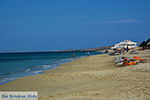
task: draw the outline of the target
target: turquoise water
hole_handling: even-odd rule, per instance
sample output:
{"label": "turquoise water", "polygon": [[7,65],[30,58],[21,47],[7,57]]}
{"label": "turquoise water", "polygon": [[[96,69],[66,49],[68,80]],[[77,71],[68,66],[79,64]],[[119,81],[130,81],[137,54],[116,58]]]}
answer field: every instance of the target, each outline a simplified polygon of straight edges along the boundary
{"label": "turquoise water", "polygon": [[75,59],[89,55],[93,55],[102,54],[99,52],[88,52],[90,53],[84,52],[30,52],[26,53],[0,53],[0,85],[1,85],[8,82],[21,77],[43,73],[44,70],[52,69],[59,66],[59,65],[64,63],[67,62],[71,61]]}

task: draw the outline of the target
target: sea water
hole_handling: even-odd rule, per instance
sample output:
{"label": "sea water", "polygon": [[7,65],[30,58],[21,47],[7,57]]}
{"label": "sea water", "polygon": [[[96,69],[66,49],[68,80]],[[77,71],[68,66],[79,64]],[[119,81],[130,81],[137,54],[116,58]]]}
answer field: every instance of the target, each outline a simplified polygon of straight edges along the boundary
{"label": "sea water", "polygon": [[27,76],[32,75],[36,75],[42,73],[43,73],[44,70],[52,69],[60,66],[60,64],[74,60],[78,58],[86,56],[93,55],[102,54],[99,52],[25,52],[23,53],[0,53],[0,85],[1,85],[8,82],[18,78]]}

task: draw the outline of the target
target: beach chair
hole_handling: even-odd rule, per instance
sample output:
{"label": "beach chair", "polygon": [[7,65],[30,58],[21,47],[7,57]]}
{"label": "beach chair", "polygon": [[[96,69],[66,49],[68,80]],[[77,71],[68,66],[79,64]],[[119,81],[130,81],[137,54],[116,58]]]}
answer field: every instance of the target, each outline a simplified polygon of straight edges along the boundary
{"label": "beach chair", "polygon": [[131,51],[128,53],[133,54],[138,54],[138,52],[136,51]]}
{"label": "beach chair", "polygon": [[136,65],[138,63],[135,61],[126,61],[122,64],[125,66]]}
{"label": "beach chair", "polygon": [[110,51],[109,56],[113,56],[118,55],[120,54],[117,52],[111,52]]}
{"label": "beach chair", "polygon": [[123,65],[124,59],[121,57],[116,57],[115,59],[115,63],[118,67],[119,66]]}
{"label": "beach chair", "polygon": [[125,66],[136,65],[137,63],[134,59],[130,59],[130,58],[125,57],[123,58],[124,60],[123,65]]}
{"label": "beach chair", "polygon": [[141,57],[135,56],[133,57],[136,61],[144,63],[144,61]]}

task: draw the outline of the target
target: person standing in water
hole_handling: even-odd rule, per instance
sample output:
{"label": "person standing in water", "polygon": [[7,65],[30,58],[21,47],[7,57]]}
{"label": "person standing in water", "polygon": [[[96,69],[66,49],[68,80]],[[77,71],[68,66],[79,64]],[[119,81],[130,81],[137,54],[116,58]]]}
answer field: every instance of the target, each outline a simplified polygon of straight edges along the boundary
{"label": "person standing in water", "polygon": [[72,58],[76,58],[78,56],[76,54],[72,54]]}

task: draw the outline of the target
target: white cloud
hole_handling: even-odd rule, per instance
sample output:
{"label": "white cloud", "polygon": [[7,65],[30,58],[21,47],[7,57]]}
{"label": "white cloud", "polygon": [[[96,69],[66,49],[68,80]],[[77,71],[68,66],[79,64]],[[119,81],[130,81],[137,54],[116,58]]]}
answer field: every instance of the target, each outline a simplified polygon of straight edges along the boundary
{"label": "white cloud", "polygon": [[135,19],[129,18],[131,19],[121,19],[117,20],[103,21],[96,21],[90,22],[87,24],[115,24],[128,23],[139,23],[140,21]]}
{"label": "white cloud", "polygon": [[62,18],[69,19],[74,19],[72,20],[79,19],[89,19],[91,17],[87,16],[65,16]]}
{"label": "white cloud", "polygon": [[135,19],[121,19],[123,20],[119,20],[109,21],[109,23],[138,23],[139,21]]}

